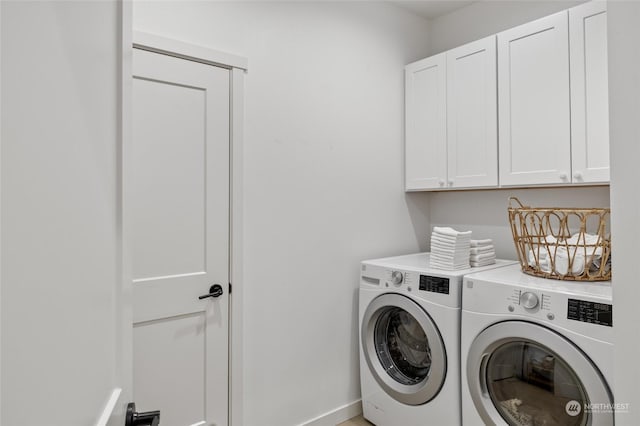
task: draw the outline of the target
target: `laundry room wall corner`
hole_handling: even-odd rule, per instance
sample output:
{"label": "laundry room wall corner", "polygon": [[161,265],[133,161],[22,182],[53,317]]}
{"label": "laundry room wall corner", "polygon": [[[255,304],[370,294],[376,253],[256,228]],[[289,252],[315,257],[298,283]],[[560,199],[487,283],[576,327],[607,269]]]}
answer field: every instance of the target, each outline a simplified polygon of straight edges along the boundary
{"label": "laundry room wall corner", "polygon": [[638,273],[636,248],[640,239],[638,220],[640,216],[640,201],[637,195],[637,185],[640,180],[640,171],[638,167],[640,127],[637,117],[640,109],[640,53],[636,43],[640,36],[640,2],[609,1],[607,15],[608,19],[609,87],[611,167],[612,246],[615,253],[613,260],[613,295],[615,303],[614,317],[615,345],[615,373],[614,392],[616,403],[629,405],[616,410],[616,424],[640,424],[640,395],[637,390],[640,379],[640,371],[637,365],[640,358],[640,346],[637,336],[637,302],[640,298],[640,288],[637,284]]}

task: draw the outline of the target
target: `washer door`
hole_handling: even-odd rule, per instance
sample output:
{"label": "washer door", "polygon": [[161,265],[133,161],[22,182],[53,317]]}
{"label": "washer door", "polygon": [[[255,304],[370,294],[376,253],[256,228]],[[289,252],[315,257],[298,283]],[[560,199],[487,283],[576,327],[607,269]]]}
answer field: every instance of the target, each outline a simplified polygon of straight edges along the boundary
{"label": "washer door", "polygon": [[600,425],[613,425],[613,412],[598,411],[590,413],[589,404],[609,404],[613,402],[609,388],[597,368],[578,347],[557,333],[537,324],[519,321],[507,321],[488,327],[474,341],[468,354],[467,373],[469,389],[476,408],[486,424],[565,426]]}
{"label": "washer door", "polygon": [[361,335],[363,352],[370,371],[380,386],[392,397],[402,403],[410,405],[421,405],[431,400],[437,395],[443,384],[446,376],[446,352],[440,333],[430,316],[413,300],[400,294],[388,293],[377,297],[368,306],[363,316]]}

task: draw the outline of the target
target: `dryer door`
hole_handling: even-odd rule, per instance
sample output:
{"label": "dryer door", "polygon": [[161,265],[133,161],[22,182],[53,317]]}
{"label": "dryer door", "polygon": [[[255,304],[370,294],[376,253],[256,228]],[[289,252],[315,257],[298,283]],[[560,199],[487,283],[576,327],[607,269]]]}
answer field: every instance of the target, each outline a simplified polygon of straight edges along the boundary
{"label": "dryer door", "polygon": [[426,403],[437,395],[445,380],[447,364],[445,347],[437,327],[427,312],[411,299],[400,294],[388,293],[378,297],[371,302],[365,311],[362,323],[361,337],[364,355],[369,368],[379,385],[392,397],[403,404],[418,405]]}
{"label": "dryer door", "polygon": [[486,424],[565,426],[600,425],[613,425],[613,411],[607,409],[607,404],[613,403],[609,388],[597,368],[580,349],[558,333],[539,325],[522,321],[506,321],[489,327],[477,336],[469,351],[467,366],[468,386],[476,408]]}

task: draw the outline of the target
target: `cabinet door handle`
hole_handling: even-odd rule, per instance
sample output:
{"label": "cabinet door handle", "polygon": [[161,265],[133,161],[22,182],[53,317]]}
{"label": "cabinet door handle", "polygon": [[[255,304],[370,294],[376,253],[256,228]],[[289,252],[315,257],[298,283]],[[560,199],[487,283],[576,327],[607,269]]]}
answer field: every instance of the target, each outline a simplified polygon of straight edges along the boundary
{"label": "cabinet door handle", "polygon": [[568,174],[565,172],[561,172],[559,176],[561,180],[565,181],[566,180],[568,179]]}
{"label": "cabinet door handle", "polygon": [[583,174],[580,172],[575,172],[573,175],[573,177],[577,180],[582,180],[583,178]]}
{"label": "cabinet door handle", "polygon": [[439,180],[438,182],[439,186],[444,186],[445,183],[444,180]]}

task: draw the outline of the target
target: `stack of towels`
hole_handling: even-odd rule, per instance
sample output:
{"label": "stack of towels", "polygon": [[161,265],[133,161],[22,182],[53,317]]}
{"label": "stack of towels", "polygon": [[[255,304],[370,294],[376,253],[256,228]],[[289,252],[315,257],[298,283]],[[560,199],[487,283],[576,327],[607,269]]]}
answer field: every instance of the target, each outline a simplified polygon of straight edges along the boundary
{"label": "stack of towels", "polygon": [[430,266],[437,269],[454,270],[465,269],[469,268],[471,231],[460,232],[448,227],[434,227],[431,237],[431,247]]}
{"label": "stack of towels", "polygon": [[473,267],[478,267],[490,265],[496,263],[496,257],[495,250],[492,239],[486,239],[482,240],[470,240],[470,265]]}

